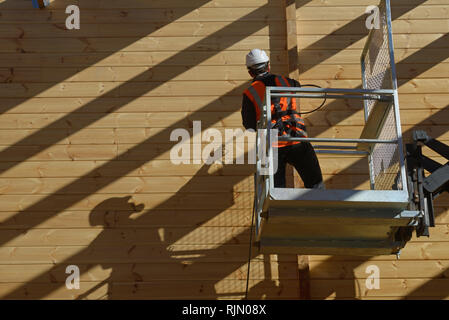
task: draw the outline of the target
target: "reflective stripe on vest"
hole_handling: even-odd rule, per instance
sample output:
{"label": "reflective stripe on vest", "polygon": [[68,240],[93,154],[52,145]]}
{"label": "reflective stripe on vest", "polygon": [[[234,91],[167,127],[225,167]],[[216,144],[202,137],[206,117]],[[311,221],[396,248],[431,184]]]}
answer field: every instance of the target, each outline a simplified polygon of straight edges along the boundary
{"label": "reflective stripe on vest", "polygon": [[260,110],[262,108],[263,104],[262,100],[261,99],[259,94],[253,86],[250,86],[248,89],[251,94],[253,97],[256,103]]}
{"label": "reflective stripe on vest", "polygon": [[284,87],[290,87],[286,82],[282,76],[277,76],[277,80],[279,81],[283,88]]}

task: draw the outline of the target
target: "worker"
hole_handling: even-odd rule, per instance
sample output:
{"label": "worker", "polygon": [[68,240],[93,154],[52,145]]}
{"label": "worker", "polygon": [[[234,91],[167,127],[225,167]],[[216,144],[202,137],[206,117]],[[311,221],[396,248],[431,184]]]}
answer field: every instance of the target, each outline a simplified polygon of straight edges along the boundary
{"label": "worker", "polygon": [[33,0],[32,3],[34,8],[42,8],[40,9],[47,7],[49,4],[49,0]]}
{"label": "worker", "polygon": [[[265,51],[258,49],[252,49],[246,57],[246,64],[248,72],[253,79],[251,85],[243,94],[242,108],[241,112],[244,128],[257,130],[257,122],[263,109],[263,104],[266,86],[293,87],[301,87],[298,81],[286,77],[275,75],[270,73],[270,64],[269,59]],[[312,145],[308,142],[292,141],[279,141],[273,147],[277,148],[278,155],[278,168],[274,176],[274,187],[279,188],[286,188],[286,182],[285,172],[287,163],[294,166],[304,183],[305,188],[313,188],[324,189],[322,175],[319,163]],[[277,97],[273,97],[271,103],[271,119],[273,129],[278,129],[278,136],[303,137],[307,137],[306,127],[302,118],[298,112],[295,98]]]}

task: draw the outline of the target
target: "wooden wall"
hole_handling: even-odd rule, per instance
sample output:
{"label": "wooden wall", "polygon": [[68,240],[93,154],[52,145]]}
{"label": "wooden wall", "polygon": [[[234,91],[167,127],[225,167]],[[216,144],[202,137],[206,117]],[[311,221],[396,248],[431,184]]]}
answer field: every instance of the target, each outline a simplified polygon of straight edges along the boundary
{"label": "wooden wall", "polygon": [[[298,48],[299,80],[334,87],[357,87],[360,83],[360,71],[357,62],[367,32],[362,18],[365,7],[372,1],[338,0],[296,0],[296,25],[283,0],[129,0],[125,2],[118,0],[53,0],[49,8],[42,10],[33,9],[29,0],[0,0],[0,298],[69,299],[243,298],[245,291],[252,195],[252,167],[243,165],[175,165],[170,162],[170,133],[177,128],[192,129],[193,121],[201,120],[203,129],[241,128],[240,110],[241,94],[249,80],[244,65],[245,54],[253,47],[265,49],[270,54],[274,73],[295,74],[291,48]],[[449,266],[447,196],[438,203],[438,224],[430,239],[416,239],[408,244],[399,261],[391,257],[379,257],[369,260],[341,257],[310,257],[310,293],[313,298],[361,298],[448,297],[449,285],[447,278]],[[447,0],[394,0],[393,15],[404,129],[408,137],[413,126],[425,128],[434,136],[446,141],[448,82]],[[297,299],[305,294],[296,256],[254,256],[251,263],[249,298]],[[360,133],[363,117],[357,105],[331,103],[325,110],[307,117],[310,136],[343,136]],[[319,157],[328,187],[367,187],[366,164],[362,159]],[[364,291],[365,266],[376,263],[381,269],[381,291]],[[72,3],[81,8],[81,30],[65,30],[65,8]],[[81,271],[80,290],[68,290],[65,286],[68,265],[78,265]],[[303,101],[303,110],[313,108],[312,102]]]}
{"label": "wooden wall", "polygon": [[[311,298],[316,299],[332,298],[343,299],[353,298],[364,299],[436,299],[449,298],[449,215],[448,211],[449,197],[445,195],[436,201],[437,226],[431,230],[431,238],[413,238],[403,251],[399,261],[393,256],[382,256],[373,258],[313,256],[309,257]],[[448,79],[449,61],[449,0],[392,0],[393,31],[398,78],[402,128],[408,142],[414,129],[424,129],[432,136],[449,144],[448,126],[449,122],[449,83]],[[297,25],[300,78],[302,83],[311,82],[327,87],[356,88],[361,85],[359,59],[368,31],[365,27],[365,8],[369,5],[376,5],[378,1],[364,0],[297,0]],[[324,110],[308,116],[307,121],[316,136],[356,137],[363,123],[363,112],[359,104],[330,101]],[[364,160],[344,159],[346,168],[340,168],[338,181],[354,187],[368,186],[365,178],[360,178],[355,170],[366,164]],[[364,282],[369,275],[365,269],[371,264],[380,267],[380,290],[368,290]],[[301,104],[304,110],[316,106],[310,102]],[[444,164],[442,157],[433,157]],[[327,185],[333,187],[334,178]],[[433,152],[426,153],[435,156]]]}
{"label": "wooden wall", "polygon": [[[139,298],[242,298],[245,292],[252,196],[252,167],[241,165],[175,165],[170,162],[170,133],[177,128],[192,129],[193,121],[201,120],[203,129],[241,128],[241,95],[249,80],[244,63],[246,54],[253,46],[268,50],[275,72],[286,72],[285,52],[285,9],[281,0],[194,0],[190,1],[168,0],[54,0],[46,10],[33,9],[29,0],[0,0],[0,172],[0,298],[116,299]],[[250,298],[297,298],[298,292],[296,260],[278,262],[278,257],[259,257],[253,259],[250,286]],[[81,30],[65,30],[65,7],[71,4],[77,4],[81,11]],[[81,287],[78,291],[65,289],[67,265],[78,265],[81,271]]]}

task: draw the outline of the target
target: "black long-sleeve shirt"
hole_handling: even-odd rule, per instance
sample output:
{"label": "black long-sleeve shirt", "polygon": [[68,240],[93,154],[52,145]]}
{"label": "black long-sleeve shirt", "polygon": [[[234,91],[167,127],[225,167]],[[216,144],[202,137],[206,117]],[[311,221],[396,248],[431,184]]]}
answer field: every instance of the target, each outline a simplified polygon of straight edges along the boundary
{"label": "black long-sleeve shirt", "polygon": [[[256,108],[251,100],[246,96],[248,95],[243,94],[242,105],[241,113],[242,117],[243,126],[247,129],[251,129],[256,130],[257,125]],[[263,82],[267,86],[277,86],[275,79],[277,76],[273,74],[267,72],[254,78],[253,82],[259,80]],[[300,83],[294,79],[286,78],[289,83],[291,87],[300,87]]]}

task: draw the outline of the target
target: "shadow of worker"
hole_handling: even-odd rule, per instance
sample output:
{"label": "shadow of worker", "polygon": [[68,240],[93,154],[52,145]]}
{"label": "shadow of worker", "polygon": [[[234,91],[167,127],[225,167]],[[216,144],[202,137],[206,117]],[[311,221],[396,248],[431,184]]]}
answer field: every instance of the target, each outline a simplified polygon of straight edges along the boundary
{"label": "shadow of worker", "polygon": [[[88,247],[97,254],[94,260],[98,259],[94,264],[100,266],[104,270],[110,269],[109,277],[100,282],[76,298],[78,300],[87,298],[91,294],[102,288],[101,292],[107,292],[101,296],[96,297],[96,299],[108,299],[111,295],[113,282],[123,280],[124,276],[132,274],[129,269],[133,269],[127,264],[119,264],[117,258],[114,253],[110,251],[112,246],[121,246],[135,240],[131,235],[135,233],[133,227],[137,224],[130,216],[144,211],[144,204],[137,205],[131,201],[132,196],[126,196],[124,197],[116,197],[105,200],[96,206],[91,212],[89,216],[89,222],[92,227],[103,229]],[[107,286],[107,291],[104,290],[103,286]]]}

